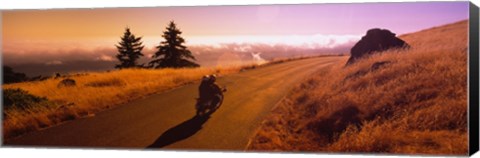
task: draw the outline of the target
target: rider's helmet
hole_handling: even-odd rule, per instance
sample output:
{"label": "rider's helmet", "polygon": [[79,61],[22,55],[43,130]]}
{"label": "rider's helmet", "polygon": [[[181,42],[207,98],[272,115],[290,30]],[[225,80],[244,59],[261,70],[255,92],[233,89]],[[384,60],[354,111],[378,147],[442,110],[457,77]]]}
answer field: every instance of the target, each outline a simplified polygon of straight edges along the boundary
{"label": "rider's helmet", "polygon": [[205,82],[210,80],[210,76],[208,75],[206,75],[202,77],[202,82]]}
{"label": "rider's helmet", "polygon": [[210,76],[210,82],[213,83],[216,81],[216,76],[217,75],[213,74],[211,75]]}

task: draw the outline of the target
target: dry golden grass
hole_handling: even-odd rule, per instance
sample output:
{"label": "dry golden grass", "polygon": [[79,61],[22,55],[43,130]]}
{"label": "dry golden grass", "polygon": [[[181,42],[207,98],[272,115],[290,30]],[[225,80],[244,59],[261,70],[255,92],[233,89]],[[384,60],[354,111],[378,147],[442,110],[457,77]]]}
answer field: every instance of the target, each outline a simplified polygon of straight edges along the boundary
{"label": "dry golden grass", "polygon": [[[363,59],[352,65],[344,68],[344,62],[318,73],[305,81],[292,91],[266,119],[251,140],[248,150],[272,151],[313,151],[336,152],[368,152],[410,154],[445,154],[466,155],[468,151],[467,136],[467,38],[468,20],[455,23],[401,36],[399,36],[413,47],[407,50],[392,50]],[[384,61],[390,62],[377,69],[372,69],[372,64]]]}
{"label": "dry golden grass", "polygon": [[10,138],[21,134],[27,132],[47,127],[69,120],[85,116],[92,115],[97,112],[133,100],[155,93],[164,91],[199,80],[204,75],[216,73],[221,75],[238,72],[243,66],[234,66],[226,68],[206,68],[184,69],[163,69],[159,70],[141,69],[128,69],[99,73],[90,73],[86,75],[73,75],[69,78],[76,80],[76,86],[72,87],[57,87],[57,84],[64,78],[53,79],[53,78],[42,81],[28,82],[3,85],[3,89],[12,88],[19,88],[28,91],[29,93],[37,96],[46,97],[56,105],[48,106],[38,106],[26,110],[16,109],[10,109],[5,111],[6,115],[3,122],[3,131],[4,138]]}

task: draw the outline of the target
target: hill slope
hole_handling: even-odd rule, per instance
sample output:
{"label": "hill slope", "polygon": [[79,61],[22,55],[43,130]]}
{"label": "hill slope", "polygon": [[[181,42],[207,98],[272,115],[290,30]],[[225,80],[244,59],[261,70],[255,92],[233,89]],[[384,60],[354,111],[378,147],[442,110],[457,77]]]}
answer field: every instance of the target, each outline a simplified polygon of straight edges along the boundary
{"label": "hill slope", "polygon": [[468,153],[467,133],[467,43],[468,21],[464,20],[459,22],[399,36],[413,47],[407,50],[392,50],[363,59],[348,67],[341,65],[334,66],[329,70],[318,72],[298,86],[275,108],[270,116],[265,120],[252,138],[247,150],[302,151],[353,152],[407,153],[424,154],[459,154],[464,155]]}

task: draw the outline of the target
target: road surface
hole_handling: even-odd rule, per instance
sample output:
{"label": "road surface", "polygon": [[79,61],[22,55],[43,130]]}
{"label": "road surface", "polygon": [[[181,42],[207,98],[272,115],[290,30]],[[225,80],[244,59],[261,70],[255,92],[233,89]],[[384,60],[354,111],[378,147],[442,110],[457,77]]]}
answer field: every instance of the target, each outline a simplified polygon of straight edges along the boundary
{"label": "road surface", "polygon": [[228,86],[224,101],[220,108],[208,117],[195,117],[194,101],[198,94],[198,83],[187,85],[162,93],[152,95],[143,99],[138,100],[98,113],[93,117],[82,118],[36,132],[28,133],[20,137],[9,140],[4,143],[5,146],[63,147],[73,148],[77,147],[86,148],[103,148],[156,149],[213,150],[243,150],[256,129],[267,114],[290,90],[295,85],[314,72],[333,64],[337,64],[345,57],[320,57],[291,61],[258,68],[218,78],[218,84]]}

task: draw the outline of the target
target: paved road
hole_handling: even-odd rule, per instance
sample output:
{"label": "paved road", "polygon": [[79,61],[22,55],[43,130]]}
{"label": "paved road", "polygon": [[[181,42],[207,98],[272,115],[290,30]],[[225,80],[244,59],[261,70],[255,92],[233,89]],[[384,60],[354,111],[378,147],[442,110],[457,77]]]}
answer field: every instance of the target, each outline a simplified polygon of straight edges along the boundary
{"label": "paved road", "polygon": [[113,148],[156,149],[160,148],[194,150],[200,149],[215,150],[243,150],[255,130],[266,115],[282,97],[286,95],[293,86],[309,75],[318,70],[339,62],[344,57],[320,57],[286,62],[258,68],[218,78],[218,84],[227,86],[228,90],[225,94],[225,98],[223,104],[218,110],[208,117],[195,117],[194,103],[198,93],[198,83],[185,86],[159,94],[155,94],[144,99],[134,101],[100,113],[93,117],[83,118],[39,131],[30,133],[8,141],[3,145],[10,146],[33,146],[52,147]]}

